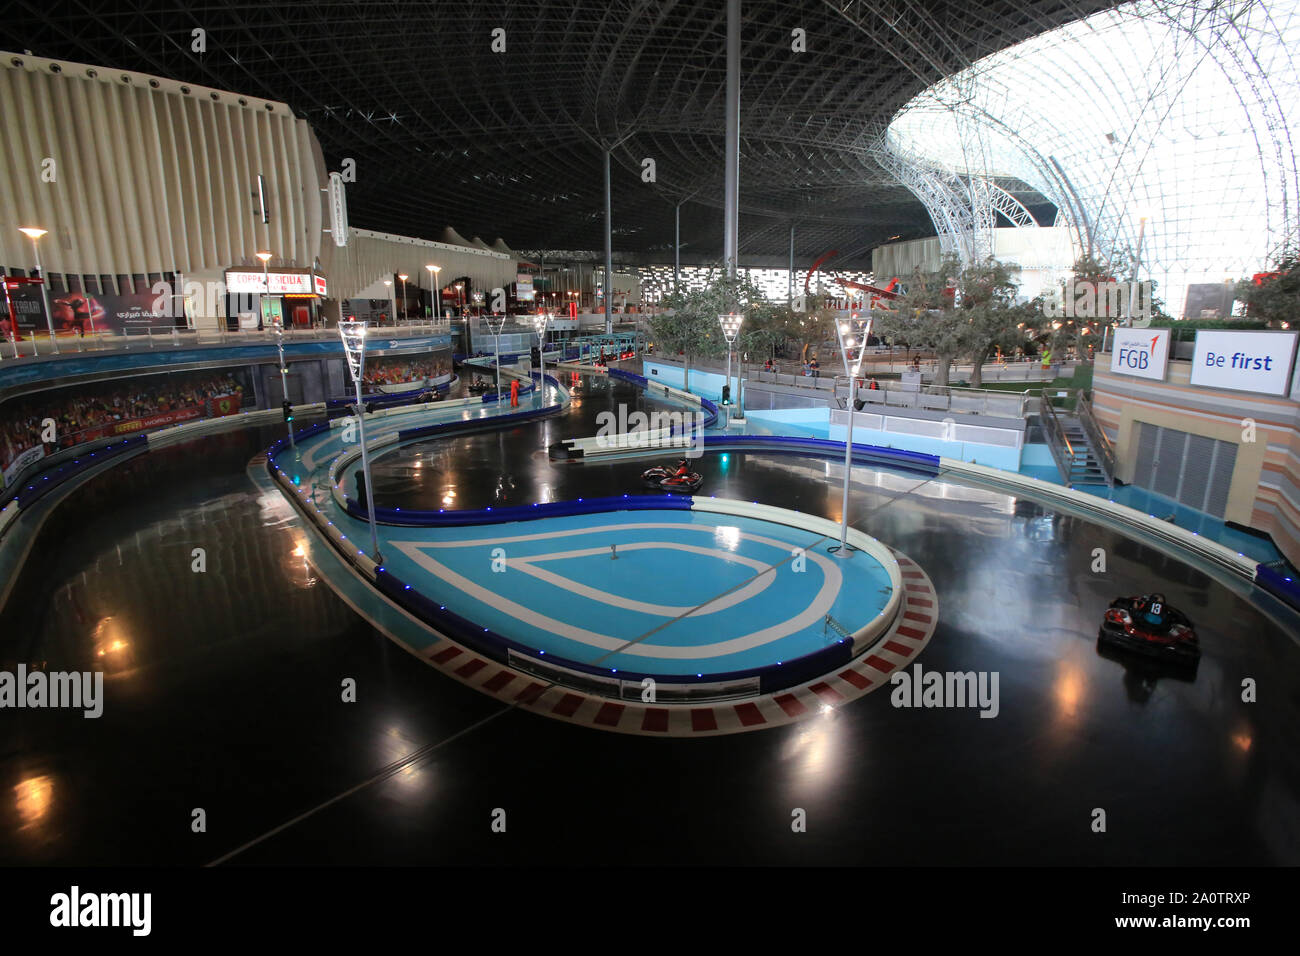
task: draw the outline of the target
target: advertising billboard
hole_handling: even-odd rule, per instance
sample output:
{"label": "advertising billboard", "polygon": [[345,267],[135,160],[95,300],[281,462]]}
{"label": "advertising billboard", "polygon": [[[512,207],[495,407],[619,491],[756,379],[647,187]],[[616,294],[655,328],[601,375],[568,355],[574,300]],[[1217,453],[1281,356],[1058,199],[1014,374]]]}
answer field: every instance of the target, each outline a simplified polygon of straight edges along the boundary
{"label": "advertising billboard", "polygon": [[172,328],[176,323],[172,315],[172,304],[169,296],[150,293],[117,295],[94,295],[78,292],[69,292],[53,297],[52,308],[55,328],[58,333],[71,332],[90,334],[96,332],[117,334],[142,329]]}
{"label": "advertising billboard", "polygon": [[1170,353],[1170,331],[1166,329],[1119,328],[1115,330],[1112,345],[1111,371],[1114,373],[1161,381],[1165,379]]}
{"label": "advertising billboard", "polygon": [[[63,292],[50,294],[53,329],[58,336],[105,334],[114,334],[147,329],[168,329],[177,324],[171,313],[171,298],[150,293],[138,293],[119,295],[76,292]],[[10,291],[10,298],[16,318],[19,336],[38,328],[43,331],[46,325],[40,286],[24,286]]]}
{"label": "advertising billboard", "polygon": [[5,335],[15,334],[21,337],[37,328],[45,326],[45,310],[41,285],[5,281],[5,285],[8,308],[8,312],[0,317]]}
{"label": "advertising billboard", "polygon": [[1279,395],[1287,394],[1296,343],[1296,332],[1198,330],[1191,379],[1193,385],[1205,387]]}

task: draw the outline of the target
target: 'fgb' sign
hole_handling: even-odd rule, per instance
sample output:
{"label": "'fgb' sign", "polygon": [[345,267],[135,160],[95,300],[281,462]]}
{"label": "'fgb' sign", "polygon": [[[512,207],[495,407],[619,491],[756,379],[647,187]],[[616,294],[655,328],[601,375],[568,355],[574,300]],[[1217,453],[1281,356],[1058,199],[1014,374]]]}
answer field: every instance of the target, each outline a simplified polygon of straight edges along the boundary
{"label": "'fgb' sign", "polygon": [[1292,361],[1295,352],[1297,332],[1246,331],[1237,332],[1198,330],[1191,383],[1198,386],[1281,395],[1288,391]]}
{"label": "'fgb' sign", "polygon": [[1115,373],[1163,381],[1165,377],[1170,353],[1170,331],[1166,329],[1119,328],[1114,331],[1111,371]]}

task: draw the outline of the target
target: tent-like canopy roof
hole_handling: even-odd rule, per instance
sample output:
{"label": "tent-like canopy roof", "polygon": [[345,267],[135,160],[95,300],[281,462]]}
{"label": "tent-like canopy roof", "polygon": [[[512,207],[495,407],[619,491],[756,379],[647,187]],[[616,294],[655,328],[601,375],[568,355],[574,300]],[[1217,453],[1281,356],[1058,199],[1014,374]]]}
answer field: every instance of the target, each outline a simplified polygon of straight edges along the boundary
{"label": "tent-like canopy roof", "polygon": [[[505,236],[514,249],[597,249],[603,246],[602,144],[626,138],[614,151],[614,249],[661,261],[672,256],[675,204],[682,200],[682,242],[688,262],[721,257],[725,1],[721,0],[535,0],[528,2],[374,0],[176,3],[142,0],[110,7],[71,0],[15,0],[7,24],[9,48],[153,74],[286,102],[313,124],[331,169],[354,158],[357,181],[348,188],[352,224],[401,235],[440,238],[447,222],[463,235]],[[994,51],[1114,4],[1105,0],[742,0],[741,260],[783,260],[792,222],[801,259],[837,247],[845,264],[866,261],[868,249],[891,238],[933,234],[925,209],[878,166],[867,151],[895,111],[926,86]],[[642,181],[646,159],[654,160],[654,182]],[[1043,200],[1027,189],[1022,198],[1032,207]]]}

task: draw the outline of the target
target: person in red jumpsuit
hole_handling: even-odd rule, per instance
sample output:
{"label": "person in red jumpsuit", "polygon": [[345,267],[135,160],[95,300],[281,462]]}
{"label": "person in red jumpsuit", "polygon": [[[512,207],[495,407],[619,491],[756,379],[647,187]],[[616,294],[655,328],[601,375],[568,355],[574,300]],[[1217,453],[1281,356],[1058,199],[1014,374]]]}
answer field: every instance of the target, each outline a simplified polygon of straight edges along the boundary
{"label": "person in red jumpsuit", "polygon": [[519,403],[518,397],[519,393],[519,379],[515,379],[511,381],[510,396],[511,408],[518,407]]}

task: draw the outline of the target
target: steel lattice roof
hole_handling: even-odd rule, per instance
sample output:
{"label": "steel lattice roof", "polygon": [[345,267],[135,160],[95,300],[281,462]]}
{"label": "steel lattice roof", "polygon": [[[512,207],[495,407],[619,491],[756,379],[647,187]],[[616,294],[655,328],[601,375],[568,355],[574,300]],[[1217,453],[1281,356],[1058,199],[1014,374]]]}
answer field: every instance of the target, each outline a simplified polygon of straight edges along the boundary
{"label": "steel lattice roof", "polygon": [[[6,45],[39,55],[132,70],[286,102],[313,125],[331,169],[355,158],[358,181],[349,187],[350,219],[355,226],[435,239],[448,224],[465,236],[502,237],[516,249],[596,249],[604,247],[601,143],[628,138],[614,150],[614,248],[660,262],[672,255],[674,206],[682,198],[683,258],[706,262],[721,257],[725,3],[720,0],[536,0],[532,3],[275,0],[132,2],[106,8],[93,0],[11,0]],[[1109,6],[1114,0],[742,0],[741,253],[745,261],[784,260],[792,221],[801,259],[837,247],[847,265],[887,238],[934,234],[923,207],[877,166],[867,149],[895,111],[925,86],[989,53]],[[791,52],[791,30],[806,30],[807,53]],[[492,29],[506,29],[506,53],[491,52]],[[641,162],[655,159],[657,182],[641,182]],[[190,49],[195,28],[206,30],[206,53]]]}

